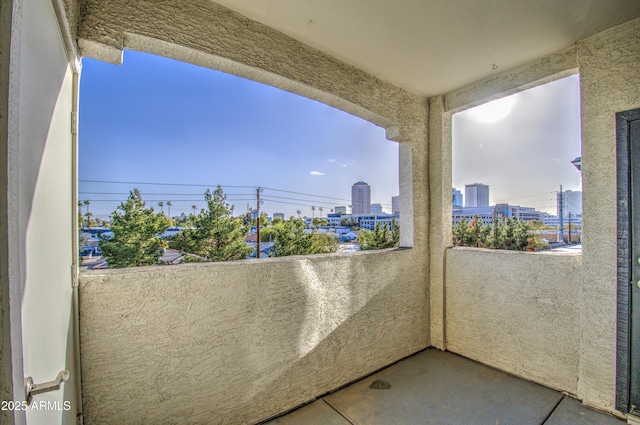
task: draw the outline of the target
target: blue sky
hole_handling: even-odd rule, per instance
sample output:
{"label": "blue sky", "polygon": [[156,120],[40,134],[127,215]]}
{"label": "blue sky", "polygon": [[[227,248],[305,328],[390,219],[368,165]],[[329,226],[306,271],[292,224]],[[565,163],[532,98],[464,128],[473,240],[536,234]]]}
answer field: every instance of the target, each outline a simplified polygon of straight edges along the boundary
{"label": "blue sky", "polygon": [[[287,218],[301,209],[303,215],[312,216],[311,206],[324,207],[323,215],[336,206],[349,204],[351,185],[362,179],[372,186],[372,200],[390,211],[391,197],[398,194],[398,145],[385,139],[384,130],[368,122],[325,105],[281,90],[227,74],[148,54],[126,51],[123,65],[118,66],[84,58],[80,94],[79,162],[79,199],[91,201],[90,209],[96,217],[107,218],[134,187],[140,190],[146,202],[158,210],[158,201],[172,201],[171,215],[192,212],[191,206],[204,207],[203,194],[207,187],[222,185],[238,215],[255,206],[255,187],[264,187],[262,209],[269,214],[282,211]],[[580,154],[579,77],[574,76],[513,95],[512,99],[459,113],[453,116],[453,186],[464,192],[464,185],[476,182],[490,185],[491,204],[504,201],[555,213],[555,193],[561,184],[568,190],[581,190],[581,175],[569,162]]]}
{"label": "blue sky", "polygon": [[[152,55],[127,51],[121,67],[84,58],[80,94],[79,154],[79,200],[90,199],[90,209],[97,217],[106,218],[135,186],[140,189],[144,199],[158,211],[157,201],[172,201],[171,215],[191,212],[191,205],[205,206],[201,196],[207,187],[222,185],[237,213],[245,212],[248,204],[255,208],[255,187],[264,187],[262,209],[268,213],[284,212],[287,217],[302,209],[302,215],[312,216],[311,205],[324,207],[324,214],[337,205],[349,205],[351,185],[361,179],[372,186],[372,201],[390,209],[391,197],[398,194],[398,148],[396,143],[386,140],[384,130],[368,122],[317,102],[277,89],[234,76]],[[86,180],[145,183],[170,183],[166,185],[96,183]],[[277,191],[271,189],[285,190],[299,194]]]}

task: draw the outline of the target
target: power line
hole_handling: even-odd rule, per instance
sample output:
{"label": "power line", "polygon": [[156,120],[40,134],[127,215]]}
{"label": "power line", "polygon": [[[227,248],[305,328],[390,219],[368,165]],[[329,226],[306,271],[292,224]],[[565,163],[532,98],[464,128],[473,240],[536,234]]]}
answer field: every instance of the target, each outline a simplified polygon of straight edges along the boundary
{"label": "power line", "polygon": [[298,192],[279,189],[264,187],[264,189],[268,190],[272,190],[282,192],[295,194],[299,195],[316,197],[329,199],[346,201],[351,202],[349,199],[333,197],[324,196]]}
{"label": "power line", "polygon": [[[200,196],[203,194],[197,193],[157,193],[141,192],[141,195],[152,196]],[[90,192],[82,191],[77,194],[83,194],[106,195],[129,195],[129,192]],[[225,193],[225,196],[251,196],[251,194],[247,193]]]}
{"label": "power line", "polygon": [[[164,183],[142,182],[120,181],[94,180],[91,180],[79,179],[78,182],[95,183],[120,184],[146,185],[171,186],[177,186],[200,187],[214,187],[218,186],[217,184],[213,185],[196,184],[174,183]],[[257,186],[220,185],[222,187],[245,188],[255,189]]]}

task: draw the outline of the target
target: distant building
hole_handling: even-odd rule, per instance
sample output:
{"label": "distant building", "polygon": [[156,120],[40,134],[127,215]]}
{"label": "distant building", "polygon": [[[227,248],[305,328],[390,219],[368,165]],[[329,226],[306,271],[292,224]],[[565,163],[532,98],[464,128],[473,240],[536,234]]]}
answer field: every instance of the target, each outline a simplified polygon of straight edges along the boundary
{"label": "distant building", "polygon": [[556,193],[557,201],[557,215],[560,216],[560,207],[562,203],[563,218],[567,219],[570,213],[572,217],[582,215],[582,191],[576,191],[568,190],[562,192],[562,202],[560,192]]}
{"label": "distant building", "polygon": [[382,214],[382,205],[380,204],[371,204],[370,212],[373,214]]}
{"label": "distant building", "polygon": [[336,206],[334,209],[335,213],[338,214],[346,214],[347,212],[347,207],[345,206]]}
{"label": "distant building", "polygon": [[363,181],[357,181],[352,187],[352,194],[351,199],[352,205],[352,209],[351,213],[355,215],[362,214],[369,214],[371,211],[371,190],[369,184]]}
{"label": "distant building", "polygon": [[523,207],[518,205],[500,204],[496,204],[495,206],[473,207],[453,208],[452,213],[452,225],[454,226],[464,218],[468,223],[476,216],[480,217],[484,223],[493,223],[494,213],[497,213],[500,218],[516,218],[523,221],[528,222],[535,220],[544,222],[547,217],[547,213],[535,210],[535,208],[527,207]]}
{"label": "distant building", "polygon": [[535,220],[542,222],[544,221],[547,215],[545,212],[535,210],[535,208],[529,207],[522,207],[518,205],[500,204],[495,204],[495,210],[503,217],[512,218],[516,218],[522,221],[529,222]]}
{"label": "distant building", "polygon": [[392,214],[394,214],[399,215],[400,211],[400,196],[393,196],[392,199]]}
{"label": "distant building", "polygon": [[452,188],[452,207],[455,208],[462,208],[463,204],[463,196],[461,192],[455,188]]}
{"label": "distant building", "polygon": [[479,183],[474,183],[470,185],[465,185],[465,193],[464,197],[465,201],[465,207],[485,207],[489,206],[489,186]]}
{"label": "distant building", "polygon": [[283,220],[285,219],[285,217],[284,213],[273,213],[273,219],[280,218]]}
{"label": "distant building", "polygon": [[452,225],[454,226],[460,221],[464,218],[469,223],[475,216],[479,216],[485,224],[487,222],[492,222],[494,214],[494,208],[487,206],[485,207],[473,207],[453,208],[452,213]]}
{"label": "distant building", "polygon": [[358,220],[358,227],[369,230],[374,230],[377,224],[380,223],[383,225],[386,223],[391,227],[394,219],[397,222],[399,222],[398,216],[391,214],[387,214],[381,213],[379,214],[368,214],[358,215],[354,217]]}

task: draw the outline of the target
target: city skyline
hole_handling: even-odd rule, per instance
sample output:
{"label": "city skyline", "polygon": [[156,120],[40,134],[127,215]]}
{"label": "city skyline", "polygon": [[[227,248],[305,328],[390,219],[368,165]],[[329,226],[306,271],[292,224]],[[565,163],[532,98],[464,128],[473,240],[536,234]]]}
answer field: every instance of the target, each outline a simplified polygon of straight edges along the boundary
{"label": "city skyline", "polygon": [[[371,200],[391,211],[391,197],[399,193],[398,143],[386,140],[383,128],[318,102],[268,86],[220,72],[148,54],[126,51],[123,64],[118,66],[84,58],[80,94],[79,139],[79,200],[90,200],[90,211],[97,217],[106,219],[133,188],[139,188],[147,205],[160,212],[157,202],[172,201],[171,214],[190,213],[194,204],[200,209],[205,205],[203,195],[206,188],[214,189],[219,183],[235,207],[234,214],[243,214],[249,207],[256,208],[255,191],[256,187],[273,188],[264,190],[262,210],[297,216],[297,210],[306,210],[302,215],[311,216],[311,205],[324,208],[325,212],[340,205],[349,205],[351,185],[360,180],[367,180],[372,186]],[[131,183],[97,183],[101,181]],[[152,185],[138,183],[164,183]]]}
{"label": "city skyline", "polygon": [[581,143],[579,75],[569,76],[453,115],[453,187],[460,188],[479,181],[491,187],[490,204],[509,203],[532,207],[552,214],[556,212],[556,194],[562,185],[565,190],[581,190],[581,174],[571,161],[581,155]]}
{"label": "city skyline", "polygon": [[[204,189],[221,185],[238,215],[255,206],[255,188],[266,187],[261,209],[270,214],[281,211],[285,216],[312,215],[311,204],[327,210],[350,203],[350,188],[353,183],[363,179],[371,184],[371,203],[381,203],[385,212],[392,212],[392,197],[399,193],[397,143],[386,140],[384,129],[323,104],[268,86],[219,72],[152,55],[126,51],[124,65],[118,66],[89,59],[83,59],[84,70],[80,94],[79,175],[79,200],[89,200],[94,217],[106,219],[135,187],[139,189],[148,205],[159,211],[158,202],[171,202],[172,216],[204,208]],[[457,188],[480,180],[492,186],[491,204],[506,202],[530,206],[553,214],[555,194],[562,183],[566,189],[581,190],[580,174],[569,161],[580,155],[578,77],[573,76],[453,115],[453,186]],[[547,157],[539,158],[531,153],[544,153]]]}

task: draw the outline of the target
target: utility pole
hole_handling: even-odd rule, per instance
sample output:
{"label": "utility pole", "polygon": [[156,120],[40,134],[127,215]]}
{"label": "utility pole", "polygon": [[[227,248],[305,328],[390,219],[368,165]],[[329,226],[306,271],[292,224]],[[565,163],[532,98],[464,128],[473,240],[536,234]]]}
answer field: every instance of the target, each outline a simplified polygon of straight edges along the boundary
{"label": "utility pole", "polygon": [[568,212],[568,226],[569,244],[573,243],[572,242],[571,224],[571,214],[572,213]]}
{"label": "utility pole", "polygon": [[257,226],[257,245],[256,258],[259,259],[260,257],[260,204],[261,206],[260,194],[262,190],[259,186],[256,191],[257,201],[257,222],[256,220]]}
{"label": "utility pole", "polygon": [[564,210],[563,206],[564,202],[562,185],[560,185],[559,200],[559,205],[558,210],[559,208],[558,214],[559,212],[559,242],[564,242],[564,225],[563,220]]}

